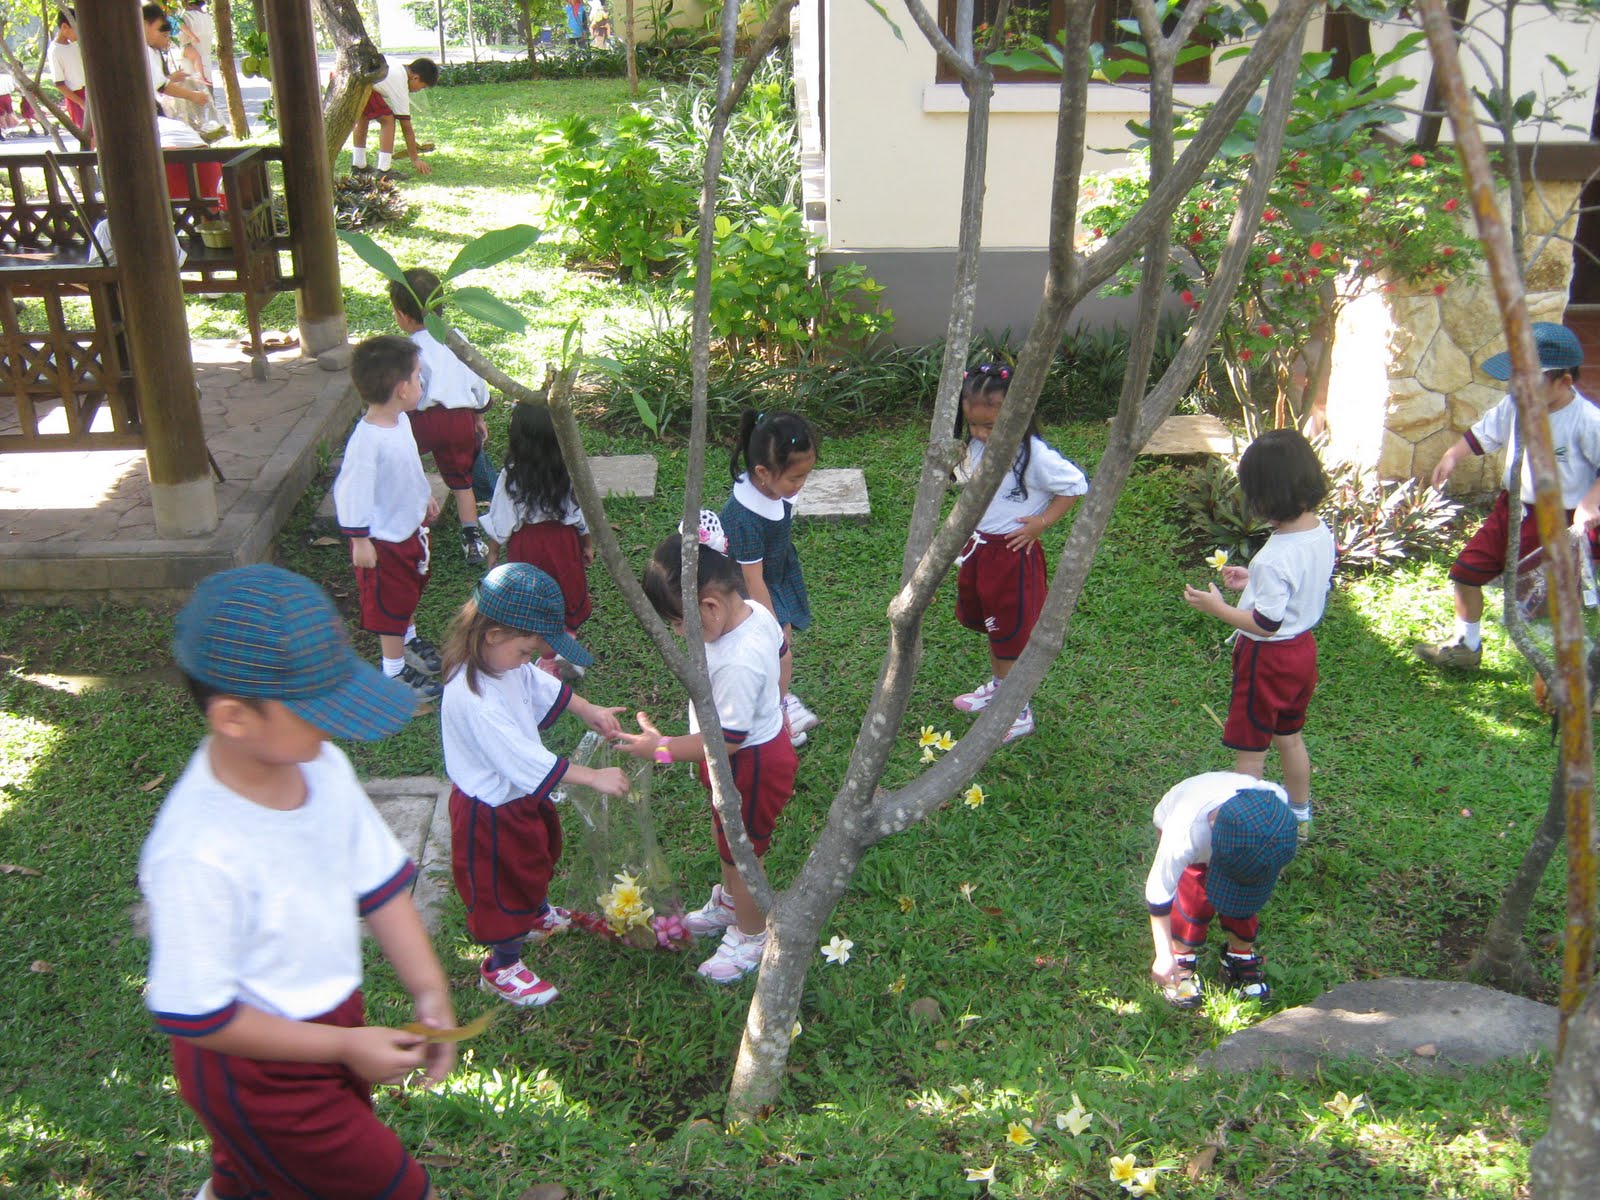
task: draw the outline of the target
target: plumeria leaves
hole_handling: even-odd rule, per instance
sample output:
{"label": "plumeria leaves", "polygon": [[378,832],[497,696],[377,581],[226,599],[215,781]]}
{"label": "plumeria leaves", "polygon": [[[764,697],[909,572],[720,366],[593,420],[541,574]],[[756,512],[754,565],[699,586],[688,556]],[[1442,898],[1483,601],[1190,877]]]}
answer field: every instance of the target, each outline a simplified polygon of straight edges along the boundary
{"label": "plumeria leaves", "polygon": [[463,246],[442,278],[450,280],[470,271],[497,265],[525,251],[540,237],[540,231],[529,225],[520,224],[486,233]]}
{"label": "plumeria leaves", "polygon": [[389,253],[368,235],[354,231],[344,230],[337,230],[338,237],[352,248],[361,259],[386,278],[397,282],[406,283],[404,273]]}
{"label": "plumeria leaves", "polygon": [[485,288],[476,286],[467,286],[455,289],[451,294],[454,301],[463,311],[479,320],[509,332],[522,332],[528,323],[522,313]]}

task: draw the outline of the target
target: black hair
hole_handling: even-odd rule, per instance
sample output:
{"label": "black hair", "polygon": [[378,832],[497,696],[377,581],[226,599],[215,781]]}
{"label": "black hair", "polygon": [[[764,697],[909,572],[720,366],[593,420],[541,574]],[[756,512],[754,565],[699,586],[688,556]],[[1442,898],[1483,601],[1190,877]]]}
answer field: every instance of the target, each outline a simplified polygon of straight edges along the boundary
{"label": "black hair", "polygon": [[438,82],[439,74],[439,67],[434,61],[426,57],[420,57],[407,64],[406,70],[410,74],[415,74],[425,87],[432,87]]}
{"label": "black hair", "polygon": [[509,426],[508,449],[504,465],[507,492],[515,503],[524,510],[541,509],[550,514],[559,514],[571,494],[571,483],[548,407],[523,400],[514,407]]}
{"label": "black hair", "polygon": [[1579,381],[1581,366],[1573,366],[1564,368],[1549,369],[1544,371],[1544,377],[1546,381],[1552,383],[1564,375],[1570,377],[1574,385]]}
{"label": "black hair", "polygon": [[1304,436],[1294,429],[1275,429],[1262,434],[1245,449],[1238,466],[1240,488],[1249,510],[1266,520],[1280,522],[1289,521],[1317,508],[1329,491],[1329,484],[1316,452]]}
{"label": "black hair", "polygon": [[57,11],[57,25],[58,29],[64,26],[69,27],[75,27],[75,10],[69,7]]}
{"label": "black hair", "polygon": [[143,23],[148,24],[159,21],[165,25],[169,19],[167,14],[158,4],[148,3],[142,5]]}
{"label": "black hair", "polygon": [[411,339],[395,335],[379,335],[365,340],[354,348],[351,363],[351,379],[362,401],[369,405],[383,405],[389,402],[396,388],[408,379],[417,364],[420,349]]}
{"label": "black hair", "polygon": [[248,707],[258,712],[263,711],[266,702],[262,698],[247,697],[215,687],[185,673],[183,677],[189,694],[196,706],[202,714],[208,714],[211,700],[221,697],[236,699]]}
{"label": "black hair", "polygon": [[[1008,391],[1014,368],[1004,363],[982,363],[965,373],[956,413],[955,438],[962,440],[966,432],[965,402],[970,398],[981,398],[983,402],[997,406],[1001,404]],[[1034,438],[1042,438],[1035,415],[1030,418],[1028,427],[1013,464],[1016,481],[1009,497],[1020,501],[1028,498],[1025,476],[1031,461],[1031,445]]]}
{"label": "black hair", "polygon": [[406,282],[391,281],[388,290],[390,301],[396,311],[419,323],[423,322],[425,314],[423,307],[441,286],[441,282],[433,272],[423,268],[413,268],[403,272]]}
{"label": "black hair", "polygon": [[[643,580],[643,589],[659,616],[668,622],[682,620],[682,536],[674,533],[656,547]],[[731,558],[702,544],[698,552],[698,588],[702,596],[712,592],[748,596],[742,568]]]}
{"label": "black hair", "polygon": [[736,481],[741,474],[748,474],[753,483],[753,470],[758,464],[774,474],[782,474],[792,458],[808,453],[817,456],[818,440],[811,425],[803,416],[788,410],[762,414],[746,408],[741,414],[739,431],[730,460],[731,477]]}

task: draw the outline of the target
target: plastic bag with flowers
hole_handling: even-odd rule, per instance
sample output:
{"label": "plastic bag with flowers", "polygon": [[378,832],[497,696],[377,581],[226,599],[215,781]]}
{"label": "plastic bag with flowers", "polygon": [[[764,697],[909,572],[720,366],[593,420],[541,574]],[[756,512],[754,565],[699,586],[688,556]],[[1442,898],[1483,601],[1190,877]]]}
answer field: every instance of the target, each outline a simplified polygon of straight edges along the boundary
{"label": "plastic bag with flowers", "polygon": [[566,785],[568,800],[579,821],[584,860],[577,877],[578,894],[593,899],[592,911],[574,911],[573,921],[591,932],[634,947],[682,950],[693,941],[683,922],[683,909],[676,887],[658,847],[650,803],[651,763],[617,753],[593,732],[587,733],[569,759],[574,763],[592,768],[621,767],[630,776],[631,788],[625,797],[609,797],[585,786]]}

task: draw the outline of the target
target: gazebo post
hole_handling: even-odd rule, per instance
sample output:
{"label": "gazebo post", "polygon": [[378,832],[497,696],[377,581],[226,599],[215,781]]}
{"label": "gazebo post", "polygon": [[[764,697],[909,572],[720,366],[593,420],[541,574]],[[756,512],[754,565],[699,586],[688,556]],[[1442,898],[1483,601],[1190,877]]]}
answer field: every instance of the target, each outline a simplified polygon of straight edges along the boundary
{"label": "gazebo post", "polygon": [[90,79],[116,82],[89,89],[101,178],[120,279],[123,317],[146,443],[146,457],[156,529],[159,537],[190,537],[212,532],[219,523],[216,495],[204,438],[188,328],[176,260],[173,217],[157,135],[155,95],[147,76],[144,35],[139,7],[131,3],[79,4],[77,15],[86,73]]}
{"label": "gazebo post", "polygon": [[302,353],[318,357],[320,363],[335,369],[344,365],[343,355],[324,355],[347,346],[347,334],[332,203],[332,181],[325,141],[315,42],[309,0],[266,0],[265,7],[274,93],[281,145],[289,149],[284,162],[284,186],[289,218],[297,244],[302,281],[297,294],[297,311]]}

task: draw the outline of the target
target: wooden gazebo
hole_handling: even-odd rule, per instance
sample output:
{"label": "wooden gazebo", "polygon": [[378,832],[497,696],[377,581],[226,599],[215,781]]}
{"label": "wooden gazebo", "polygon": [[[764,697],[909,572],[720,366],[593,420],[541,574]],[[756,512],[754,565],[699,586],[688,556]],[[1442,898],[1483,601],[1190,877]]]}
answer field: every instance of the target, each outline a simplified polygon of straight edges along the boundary
{"label": "wooden gazebo", "polygon": [[[104,302],[116,313],[117,348],[103,347],[132,378],[129,439],[144,446],[157,536],[182,539],[209,533],[218,526],[218,504],[205,442],[174,240],[174,210],[157,136],[155,99],[145,73],[145,44],[140,7],[129,0],[84,0],[75,6],[96,141],[100,184],[116,265],[82,268],[95,276],[82,291],[95,299],[97,322]],[[345,365],[346,330],[334,227],[329,159],[325,147],[310,0],[262,0],[270,47],[274,95],[282,147],[267,156],[281,161],[294,267],[301,351],[333,369]],[[74,364],[108,372],[109,363]],[[16,331],[14,311],[7,332]],[[19,342],[9,356],[22,355]],[[19,416],[26,405],[17,395]]]}

